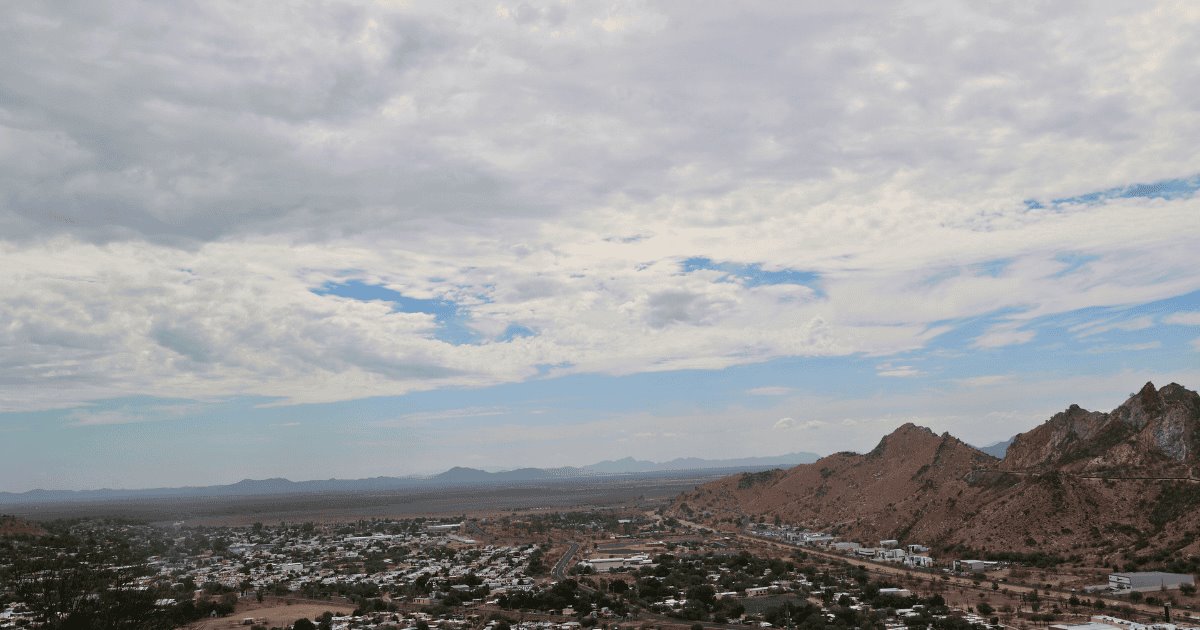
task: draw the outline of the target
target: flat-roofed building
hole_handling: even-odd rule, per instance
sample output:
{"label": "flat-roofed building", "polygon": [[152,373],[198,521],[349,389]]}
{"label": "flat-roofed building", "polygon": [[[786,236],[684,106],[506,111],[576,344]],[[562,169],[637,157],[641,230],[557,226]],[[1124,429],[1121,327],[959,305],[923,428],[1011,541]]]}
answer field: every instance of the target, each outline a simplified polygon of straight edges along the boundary
{"label": "flat-roofed building", "polygon": [[1195,586],[1195,581],[1193,575],[1159,572],[1126,572],[1109,574],[1109,589],[1115,592],[1145,592],[1166,589],[1176,589],[1185,584]]}

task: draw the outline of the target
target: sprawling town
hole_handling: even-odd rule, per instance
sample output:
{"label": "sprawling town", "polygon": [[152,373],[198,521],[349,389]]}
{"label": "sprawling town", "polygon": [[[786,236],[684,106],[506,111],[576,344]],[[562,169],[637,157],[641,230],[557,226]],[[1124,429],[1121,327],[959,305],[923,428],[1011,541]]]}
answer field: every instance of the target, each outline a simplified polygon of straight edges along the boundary
{"label": "sprawling town", "polygon": [[1011,561],[965,558],[937,558],[918,542],[887,540],[866,544],[784,524],[746,523],[740,530],[720,531],[654,512],[583,511],[452,518],[208,527],[101,520],[56,521],[42,524],[42,532],[0,538],[0,628],[121,627],[136,619],[136,627],[349,629],[354,628],[452,629],[701,628],[993,628],[1049,626],[1062,630],[1178,630],[1200,627],[1193,576],[1164,573],[1112,573],[1103,584],[1074,584],[1061,572]]}

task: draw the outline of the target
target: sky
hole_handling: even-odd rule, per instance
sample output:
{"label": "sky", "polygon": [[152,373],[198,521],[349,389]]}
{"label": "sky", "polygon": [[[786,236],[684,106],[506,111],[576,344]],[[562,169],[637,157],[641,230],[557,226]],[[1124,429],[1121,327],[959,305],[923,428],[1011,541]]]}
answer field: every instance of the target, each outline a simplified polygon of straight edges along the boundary
{"label": "sky", "polygon": [[516,2],[42,2],[19,0],[0,5],[0,491],[202,485],[278,476],[297,480],[433,473],[457,464],[488,469],[589,464],[611,458],[737,457],[866,449],[907,421],[984,446],[1031,428],[1071,404],[1108,411],[1148,381],[1200,387],[1200,7],[1195,2]]}

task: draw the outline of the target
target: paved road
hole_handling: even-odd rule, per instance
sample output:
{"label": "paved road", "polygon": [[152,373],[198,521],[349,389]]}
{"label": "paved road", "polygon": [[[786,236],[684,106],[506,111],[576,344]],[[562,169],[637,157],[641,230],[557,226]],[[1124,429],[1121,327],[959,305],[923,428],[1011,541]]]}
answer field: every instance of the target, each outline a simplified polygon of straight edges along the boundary
{"label": "paved road", "polygon": [[579,543],[570,543],[570,546],[553,568],[552,575],[556,580],[563,580],[567,577],[566,572],[571,560],[579,547]]}

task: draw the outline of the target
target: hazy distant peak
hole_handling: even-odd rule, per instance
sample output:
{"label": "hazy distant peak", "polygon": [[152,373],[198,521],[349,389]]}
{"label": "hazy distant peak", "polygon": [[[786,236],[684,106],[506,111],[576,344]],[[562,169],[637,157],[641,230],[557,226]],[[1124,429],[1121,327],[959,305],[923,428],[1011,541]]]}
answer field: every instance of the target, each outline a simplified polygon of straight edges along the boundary
{"label": "hazy distant peak", "polygon": [[727,459],[677,458],[664,462],[656,462],[636,459],[628,456],[614,460],[605,460],[582,468],[596,473],[611,474],[634,473],[681,470],[696,470],[720,468],[770,467],[774,466],[787,467],[815,461],[821,456],[808,452],[798,452],[775,456],[751,457]]}
{"label": "hazy distant peak", "polygon": [[975,447],[981,451],[999,459],[1003,459],[1009,447],[1012,443],[1015,436],[1005,440],[981,447]]}

